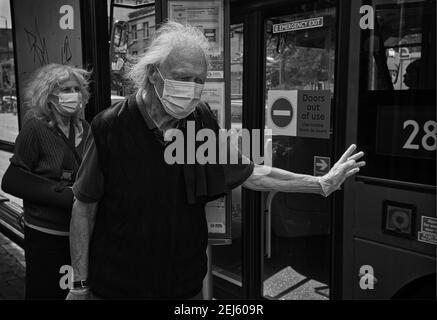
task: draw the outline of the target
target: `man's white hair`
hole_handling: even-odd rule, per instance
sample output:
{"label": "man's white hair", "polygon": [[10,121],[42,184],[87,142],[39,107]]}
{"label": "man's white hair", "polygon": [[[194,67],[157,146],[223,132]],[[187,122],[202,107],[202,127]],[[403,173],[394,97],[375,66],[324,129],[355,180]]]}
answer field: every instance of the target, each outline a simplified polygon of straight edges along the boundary
{"label": "man's white hair", "polygon": [[183,25],[176,22],[169,21],[165,23],[156,31],[155,36],[147,50],[144,54],[140,56],[138,60],[127,74],[128,78],[132,81],[137,88],[145,88],[148,82],[147,77],[150,71],[150,67],[162,64],[167,58],[171,51],[176,48],[186,49],[195,48],[202,50],[205,56],[205,59],[208,65],[208,55],[209,45],[208,41],[200,30],[195,27],[188,25]]}

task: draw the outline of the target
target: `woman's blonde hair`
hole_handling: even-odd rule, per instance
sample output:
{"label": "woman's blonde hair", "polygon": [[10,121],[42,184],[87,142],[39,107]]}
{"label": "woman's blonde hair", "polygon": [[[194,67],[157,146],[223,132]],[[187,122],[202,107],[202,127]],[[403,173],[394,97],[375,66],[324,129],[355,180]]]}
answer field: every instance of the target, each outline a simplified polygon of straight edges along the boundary
{"label": "woman's blonde hair", "polygon": [[72,79],[76,80],[78,82],[82,96],[82,101],[83,105],[86,105],[89,99],[90,95],[88,88],[91,73],[83,69],[71,66],[52,63],[41,67],[33,72],[24,89],[24,100],[23,105],[27,107],[36,117],[45,119],[50,122],[55,121],[53,113],[48,104],[50,95],[57,89],[62,82]]}

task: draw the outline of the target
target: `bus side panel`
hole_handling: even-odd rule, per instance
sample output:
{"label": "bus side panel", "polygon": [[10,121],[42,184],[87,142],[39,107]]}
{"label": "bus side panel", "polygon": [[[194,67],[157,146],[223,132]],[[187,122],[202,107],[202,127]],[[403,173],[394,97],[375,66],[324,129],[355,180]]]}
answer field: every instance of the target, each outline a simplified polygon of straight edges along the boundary
{"label": "bus side panel", "polygon": [[[435,272],[436,261],[434,257],[420,254],[367,240],[356,238],[354,240],[354,249],[355,253],[354,262],[354,269],[356,270],[357,280],[353,282],[353,299],[389,299],[403,287],[415,280]],[[369,287],[369,282],[362,281],[359,276],[361,266],[370,266],[373,270],[374,282],[373,289]]]}
{"label": "bus side panel", "polygon": [[435,256],[435,245],[428,243],[418,241],[422,230],[427,230],[422,221],[423,216],[427,222],[427,217],[436,218],[436,199],[434,194],[373,185],[357,182],[356,187],[355,215],[354,228],[354,236],[383,243],[388,245]]}

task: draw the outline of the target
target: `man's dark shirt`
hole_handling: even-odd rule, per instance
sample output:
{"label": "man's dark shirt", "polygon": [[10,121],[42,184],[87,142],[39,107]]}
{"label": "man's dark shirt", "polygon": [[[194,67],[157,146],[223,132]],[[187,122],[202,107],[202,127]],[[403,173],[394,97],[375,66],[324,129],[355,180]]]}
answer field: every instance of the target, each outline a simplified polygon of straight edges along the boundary
{"label": "man's dark shirt", "polygon": [[[94,203],[99,201],[104,192],[104,177],[98,161],[98,154],[93,135],[90,129],[85,142],[85,151],[82,165],[79,170],[76,181],[73,187],[73,191],[76,198],[80,201],[86,203]],[[231,189],[240,185],[252,174],[254,166],[253,163],[246,165],[223,165],[227,186]],[[157,138],[163,141],[163,135],[149,115],[141,97],[141,92],[139,91],[136,96],[136,100],[140,111],[149,129],[154,132]],[[239,152],[234,150],[232,151]]]}

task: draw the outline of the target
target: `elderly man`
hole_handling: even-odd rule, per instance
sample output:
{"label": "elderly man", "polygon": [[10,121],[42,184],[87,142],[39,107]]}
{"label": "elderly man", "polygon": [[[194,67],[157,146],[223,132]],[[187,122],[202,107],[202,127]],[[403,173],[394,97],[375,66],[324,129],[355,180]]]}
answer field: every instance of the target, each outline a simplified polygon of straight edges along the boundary
{"label": "elderly man", "polygon": [[107,299],[155,299],[159,298],[176,299],[201,298],[202,281],[207,270],[207,228],[204,209],[207,202],[223,195],[229,190],[240,185],[259,191],[302,192],[316,193],[327,196],[340,187],[346,178],[358,172],[365,162],[356,162],[363,156],[362,152],[354,154],[355,145],[349,149],[325,177],[316,177],[297,174],[274,168],[267,168],[252,163],[228,165],[214,164],[168,164],[163,157],[167,143],[163,137],[167,130],[177,128],[184,131],[188,121],[194,121],[196,129],[209,128],[217,132],[218,126],[210,109],[200,99],[207,72],[206,38],[195,28],[170,22],[162,26],[147,51],[129,74],[138,87],[137,93],[96,116],[92,123],[84,159],[73,189],[76,198],[73,209],[70,232],[70,240],[74,279],[74,289],[70,290],[69,299],[86,299],[92,297]]}

